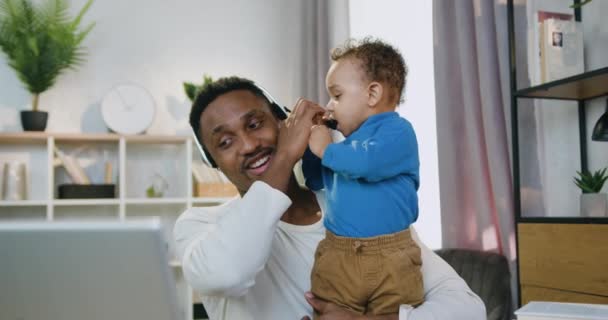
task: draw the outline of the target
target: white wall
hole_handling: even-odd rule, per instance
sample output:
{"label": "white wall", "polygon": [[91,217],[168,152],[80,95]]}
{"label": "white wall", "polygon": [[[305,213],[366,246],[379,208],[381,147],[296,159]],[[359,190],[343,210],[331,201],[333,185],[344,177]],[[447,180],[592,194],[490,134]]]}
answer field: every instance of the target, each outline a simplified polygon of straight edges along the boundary
{"label": "white wall", "polygon": [[415,227],[423,241],[431,248],[441,248],[441,228],[438,165],[433,53],[432,1],[411,1],[389,0],[368,1],[362,0],[350,0],[350,28],[352,37],[359,38],[370,35],[378,37],[398,47],[402,53],[409,67],[409,71],[405,94],[405,103],[400,106],[398,112],[412,123],[416,131],[419,145],[421,186],[419,192],[420,217]]}
{"label": "white wall", "polygon": [[[608,33],[608,24],[606,21],[606,15],[608,12],[608,1],[593,1],[583,7],[582,13],[585,55],[585,67],[587,71],[603,68],[608,66]],[[586,102],[587,118],[587,139],[589,166],[589,171],[594,171],[608,166],[608,142],[597,142],[591,140],[592,131],[594,126],[602,114],[607,111],[608,97],[604,96],[603,97]],[[608,182],[602,190],[608,193]]]}
{"label": "white wall", "polygon": [[[536,121],[535,123],[539,144],[538,150],[540,171],[540,184],[543,197],[545,211],[543,215],[569,217],[579,215],[579,199],[581,191],[573,182],[573,178],[581,168],[577,102],[569,101],[541,100],[534,100]],[[584,41],[584,53],[585,71],[594,70],[608,66],[608,56],[606,52],[608,48],[608,27],[605,21],[604,16],[608,9],[608,1],[594,1],[582,7],[582,18]],[[591,141],[591,135],[593,127],[599,118],[606,110],[606,97],[586,101],[587,125],[587,132],[586,136],[588,152],[588,165],[591,172],[608,166],[608,143]],[[530,0],[528,4],[529,21],[534,18],[537,10],[573,14],[569,6],[572,2],[568,0]],[[526,141],[520,138],[520,148]],[[603,192],[608,191],[608,185],[604,185]]]}
{"label": "white wall", "polygon": [[[57,85],[41,96],[41,109],[51,113],[47,131],[74,132],[106,132],[98,107],[105,93],[119,82],[134,82],[148,89],[156,100],[158,113],[149,133],[179,133],[186,129],[189,104],[182,90],[182,81],[201,81],[203,72],[218,77],[236,74],[254,79],[276,95],[277,99],[291,105],[297,97],[292,82],[284,79],[294,73],[294,62],[290,61],[291,51],[299,37],[288,26],[299,21],[299,2],[276,0],[257,1],[145,0],[124,1],[95,1],[85,18],[85,23],[96,21],[97,25],[84,43],[89,53],[86,63],[77,72],[69,71],[59,79]],[[0,58],[0,131],[21,131],[19,111],[29,108],[30,98],[6,63],[3,54]],[[73,12],[81,8],[86,0],[71,0]]]}
{"label": "white wall", "polygon": [[[297,0],[266,0],[260,1],[238,0],[224,1],[198,0],[181,0],[177,1],[155,0],[103,1],[97,0],[91,7],[84,20],[85,25],[95,20],[96,26],[84,43],[88,50],[86,62],[76,71],[68,71],[59,78],[55,86],[42,94],[40,109],[50,113],[47,132],[108,132],[98,108],[104,96],[114,85],[126,82],[136,83],[148,90],[154,98],[157,106],[156,118],[147,132],[153,134],[189,134],[188,115],[191,105],[183,91],[182,81],[201,82],[203,73],[209,73],[213,78],[236,75],[253,79],[273,93],[276,99],[286,105],[293,105],[302,92],[301,87],[303,83],[300,60],[302,39],[306,34],[301,13],[304,2]],[[19,116],[19,111],[30,109],[30,96],[5,62],[4,53],[0,53],[0,132],[22,132]],[[93,153],[80,156],[80,161],[88,175],[93,178],[103,176],[103,162],[94,163],[98,157]],[[129,189],[129,195],[143,196],[155,172],[151,170],[147,176],[129,171],[127,178],[138,179],[132,184],[142,186],[136,190]],[[71,10],[74,14],[85,4],[86,0],[71,0]],[[168,154],[159,149],[156,155],[159,159]],[[0,161],[8,160],[1,156]]]}
{"label": "white wall", "polygon": [[[41,95],[41,109],[51,112],[47,131],[62,132],[107,132],[99,111],[99,104],[108,90],[119,83],[134,82],[149,90],[157,104],[157,117],[148,132],[166,134],[186,132],[189,103],[182,90],[182,81],[199,81],[204,72],[216,77],[236,74],[257,80],[286,105],[293,104],[299,95],[297,76],[300,63],[293,61],[302,36],[294,26],[300,26],[301,1],[296,0],[234,1],[166,0],[131,0],[127,1],[96,1],[85,17],[85,23],[96,21],[97,25],[85,42],[89,53],[86,63],[77,71],[69,71],[59,79],[56,86]],[[404,54],[410,68],[405,103],[399,111],[413,123],[418,134],[421,160],[420,218],[417,227],[421,236],[429,246],[436,248],[441,245],[441,237],[434,96],[431,1],[403,2],[398,0],[369,2],[352,0],[350,6],[352,36],[377,35],[398,46]],[[0,131],[21,131],[19,111],[29,109],[30,98],[2,56],[0,60]],[[79,9],[86,0],[72,0],[72,11]]]}

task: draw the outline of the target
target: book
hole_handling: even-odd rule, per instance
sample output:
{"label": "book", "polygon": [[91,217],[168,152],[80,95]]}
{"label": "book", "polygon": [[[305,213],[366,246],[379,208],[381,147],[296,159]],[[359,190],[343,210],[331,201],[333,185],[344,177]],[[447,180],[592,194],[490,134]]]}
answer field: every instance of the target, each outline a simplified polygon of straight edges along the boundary
{"label": "book", "polygon": [[580,22],[555,18],[550,18],[545,20],[541,24],[541,28],[540,39],[541,43],[540,54],[541,76],[541,82],[548,82],[579,74],[584,72],[583,39],[582,26]]}
{"label": "book", "polygon": [[211,168],[201,163],[192,163],[192,175],[194,179],[193,188],[193,195],[196,197],[231,197],[237,195],[238,191],[235,186],[231,183],[225,175],[219,171]]}
{"label": "book", "polygon": [[527,304],[523,307],[514,312],[518,320],[608,320],[608,305],[594,304],[567,303],[534,301]]}
{"label": "book", "polygon": [[63,165],[70,178],[74,183],[79,184],[90,184],[90,180],[83,169],[78,163],[77,159],[71,155],[67,155],[56,147],[55,146],[54,151],[57,156],[57,159],[55,159],[54,164],[56,165],[58,164]]}
{"label": "book", "polygon": [[107,184],[111,184],[112,182],[112,163],[108,161],[106,161],[105,166],[104,183]]}
{"label": "book", "polygon": [[528,60],[528,73],[531,86],[542,84],[541,65],[541,48],[544,42],[541,40],[543,33],[543,25],[544,21],[551,19],[567,21],[574,21],[574,15],[567,13],[538,10],[530,17],[534,20],[530,22],[527,32],[528,34],[528,48],[527,52]]}
{"label": "book", "polygon": [[192,173],[195,183],[231,183],[224,174],[217,170],[211,168],[201,163],[192,163]]}

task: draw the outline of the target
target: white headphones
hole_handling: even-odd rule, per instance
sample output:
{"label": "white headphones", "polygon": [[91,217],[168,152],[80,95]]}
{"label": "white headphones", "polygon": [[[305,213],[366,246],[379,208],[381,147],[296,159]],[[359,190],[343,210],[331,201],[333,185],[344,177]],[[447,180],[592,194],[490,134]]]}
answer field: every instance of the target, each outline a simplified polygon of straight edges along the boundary
{"label": "white headphones", "polygon": [[[254,83],[252,84],[259,89],[270,104],[270,106],[274,114],[281,120],[286,119],[290,110],[285,107],[280,106],[272,96],[269,92],[262,87]],[[201,155],[203,163],[212,168],[217,168],[217,165],[209,153],[199,140],[192,127],[191,133],[193,136],[194,140]]]}

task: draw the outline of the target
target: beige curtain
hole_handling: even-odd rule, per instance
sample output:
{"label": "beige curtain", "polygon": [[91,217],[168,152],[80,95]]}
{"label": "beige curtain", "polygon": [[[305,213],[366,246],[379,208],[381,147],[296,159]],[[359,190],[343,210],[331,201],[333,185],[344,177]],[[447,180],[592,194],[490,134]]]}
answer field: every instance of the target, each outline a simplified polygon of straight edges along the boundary
{"label": "beige curtain", "polygon": [[514,218],[510,156],[510,112],[508,57],[507,14],[505,1],[435,0],[434,5],[434,49],[439,160],[443,247],[466,248],[503,253],[512,263],[513,296],[516,297],[515,250]]}
{"label": "beige curtain", "polygon": [[349,35],[349,12],[347,0],[326,1],[322,0],[293,1],[293,5],[299,6],[298,10],[302,14],[289,26],[285,28],[295,28],[300,39],[294,47],[286,48],[286,52],[293,63],[293,69],[288,71],[289,77],[284,80],[291,83],[292,96],[303,97],[317,102],[323,106],[328,102],[328,98],[325,87],[325,77],[330,65],[330,50],[348,39]]}

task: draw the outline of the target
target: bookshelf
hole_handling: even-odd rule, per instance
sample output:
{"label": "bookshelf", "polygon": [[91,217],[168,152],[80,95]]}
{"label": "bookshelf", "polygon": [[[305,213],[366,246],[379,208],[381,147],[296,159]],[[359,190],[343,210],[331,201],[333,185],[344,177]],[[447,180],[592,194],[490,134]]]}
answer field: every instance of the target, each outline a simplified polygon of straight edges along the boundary
{"label": "bookshelf", "polygon": [[[195,300],[192,291],[181,274],[181,263],[176,256],[172,233],[173,225],[181,213],[191,207],[219,205],[232,197],[199,197],[193,194],[192,164],[200,161],[191,137],[187,136],[122,135],[114,134],[83,134],[35,132],[20,132],[16,133],[0,133],[0,162],[19,161],[27,164],[27,200],[15,201],[0,200],[0,223],[17,220],[45,220],[50,222],[71,219],[111,219],[124,220],[147,216],[159,216],[166,226],[165,235],[167,239],[170,259],[167,263],[173,269],[178,288],[178,296],[183,309],[183,319],[189,320],[193,319],[193,304]],[[57,188],[59,184],[70,182],[63,168],[53,166],[54,155],[53,150],[55,146],[67,152],[85,148],[77,157],[94,184],[102,183],[103,163],[109,160],[114,166],[113,182],[116,186],[116,198],[100,199],[57,199]],[[169,186],[163,198],[147,198],[145,191],[150,182],[152,172],[163,176],[168,182]]]}
{"label": "bookshelf", "polygon": [[[517,57],[521,57],[515,46],[523,43],[515,40],[515,9],[513,0],[507,0],[511,104],[511,123],[515,235],[517,246],[517,279],[519,290],[519,305],[538,300],[564,302],[599,303],[608,304],[608,290],[606,286],[598,286],[597,283],[608,283],[608,274],[596,270],[608,270],[608,217],[581,217],[577,212],[568,217],[550,216],[551,212],[546,212],[549,216],[531,217],[522,212],[522,186],[520,178],[520,143],[528,138],[519,139],[519,99],[571,100],[576,102],[578,107],[577,118],[572,120],[578,123],[580,171],[588,171],[587,120],[587,103],[591,100],[608,95],[608,67],[599,68],[561,79],[530,87],[518,88]],[[581,21],[581,9],[577,7],[574,11],[575,20]],[[528,4],[524,2],[518,9]],[[580,1],[574,0],[575,5]]]}
{"label": "bookshelf", "polygon": [[48,205],[46,201],[32,200],[22,200],[18,201],[0,201],[0,207],[29,207],[44,206]]}
{"label": "bookshelf", "polygon": [[550,82],[540,85],[515,91],[514,94],[517,98],[556,99],[563,100],[572,100],[581,101],[588,100],[603,96],[608,95],[608,67],[603,68],[566,78]]}

